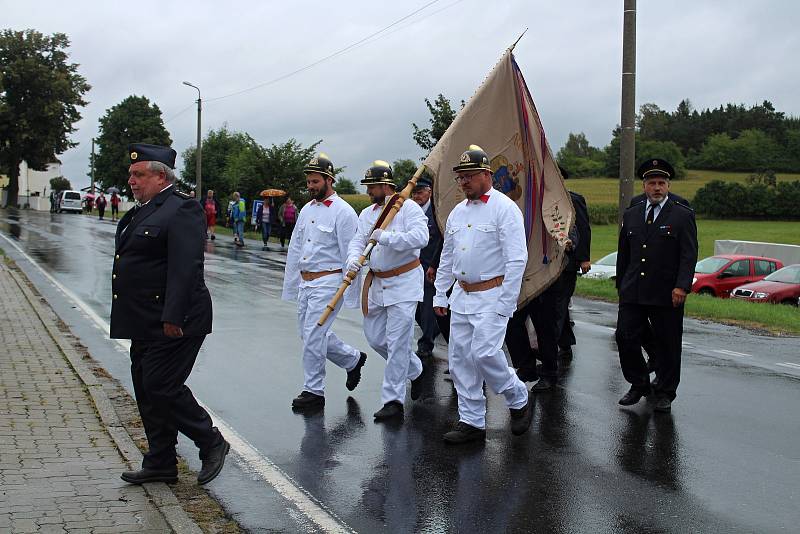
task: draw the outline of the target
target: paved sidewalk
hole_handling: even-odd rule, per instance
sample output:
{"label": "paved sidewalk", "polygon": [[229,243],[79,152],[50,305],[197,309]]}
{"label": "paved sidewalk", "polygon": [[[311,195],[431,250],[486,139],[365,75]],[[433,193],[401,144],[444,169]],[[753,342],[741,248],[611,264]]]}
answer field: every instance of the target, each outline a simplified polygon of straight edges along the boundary
{"label": "paved sidewalk", "polygon": [[119,479],[120,472],[129,468],[100,419],[90,395],[5,265],[0,265],[0,416],[0,532],[90,532],[94,533],[151,532],[172,532],[171,528],[142,487],[128,485]]}

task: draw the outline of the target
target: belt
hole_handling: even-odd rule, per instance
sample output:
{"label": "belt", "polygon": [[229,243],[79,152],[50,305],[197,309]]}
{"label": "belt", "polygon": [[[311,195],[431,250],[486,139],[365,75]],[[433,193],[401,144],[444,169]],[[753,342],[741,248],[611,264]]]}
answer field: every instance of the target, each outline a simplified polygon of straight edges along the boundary
{"label": "belt", "polygon": [[461,288],[467,293],[484,291],[501,286],[504,279],[504,274],[485,281],[474,283],[469,283],[462,281],[458,282]]}
{"label": "belt", "polygon": [[304,281],[312,281],[322,277],[338,273],[342,273],[342,269],[337,269],[335,270],[324,271],[316,272],[300,272],[301,276]]}
{"label": "belt", "polygon": [[363,315],[366,316],[368,312],[368,295],[374,276],[383,279],[394,277],[410,271],[421,265],[420,260],[416,257],[413,261],[390,270],[380,272],[371,270],[366,275],[362,291],[362,297],[361,302]]}

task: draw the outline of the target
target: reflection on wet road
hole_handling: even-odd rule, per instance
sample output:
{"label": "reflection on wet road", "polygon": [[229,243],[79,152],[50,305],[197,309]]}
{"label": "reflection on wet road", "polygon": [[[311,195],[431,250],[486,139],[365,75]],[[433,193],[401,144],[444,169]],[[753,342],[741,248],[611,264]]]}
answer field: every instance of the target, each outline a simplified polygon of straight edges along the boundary
{"label": "reflection on wet road", "polygon": [[[671,415],[654,414],[645,403],[623,410],[615,402],[627,388],[620,373],[612,332],[616,315],[613,305],[578,300],[573,308],[579,342],[574,361],[554,393],[537,396],[532,431],[518,439],[511,436],[503,400],[490,394],[486,444],[457,449],[446,447],[440,437],[457,418],[455,393],[443,376],[445,363],[439,360],[421,401],[408,405],[404,425],[374,424],[371,415],[379,406],[383,360],[371,351],[359,389],[348,395],[343,371],[329,365],[325,409],[315,414],[296,415],[288,407],[302,382],[294,304],[279,301],[284,255],[255,248],[235,249],[226,237],[208,244],[206,270],[215,309],[214,333],[207,338],[190,383],[197,396],[311,497],[336,522],[358,532],[650,532],[795,531],[800,482],[800,381],[799,339],[762,336],[736,328],[687,320],[681,385]],[[0,210],[0,232],[101,317],[108,318],[114,225],[81,216]],[[254,473],[252,466],[239,458],[211,487],[242,525],[254,531],[318,531],[319,527]],[[0,244],[20,265],[99,361],[122,382],[128,384],[126,356],[3,237]],[[366,350],[358,310],[347,310],[337,319],[336,332],[349,343]],[[183,454],[194,454],[193,447],[182,445]]]}

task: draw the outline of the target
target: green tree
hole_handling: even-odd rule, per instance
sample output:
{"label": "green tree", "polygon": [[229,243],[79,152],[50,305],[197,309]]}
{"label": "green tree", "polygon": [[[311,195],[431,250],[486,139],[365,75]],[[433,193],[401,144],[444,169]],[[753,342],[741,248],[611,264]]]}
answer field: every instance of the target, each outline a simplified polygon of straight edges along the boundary
{"label": "green tree", "polygon": [[100,181],[104,189],[113,186],[123,190],[127,189],[128,170],[130,163],[128,145],[132,143],[147,143],[166,146],[171,146],[172,140],[164,125],[161,112],[158,106],[143,96],[132,95],[108,109],[99,121],[99,135],[97,139],[98,152],[95,158],[95,178]]}
{"label": "green tree", "polygon": [[[416,123],[412,123],[413,131],[413,139],[419,146],[427,152],[431,151],[453,121],[457,113],[453,108],[449,100],[440,93],[433,103],[427,98],[425,100],[426,105],[431,115],[429,128],[419,128]],[[465,103],[462,99],[461,106],[463,109]]]}
{"label": "green tree", "polygon": [[351,194],[357,194],[358,192],[355,186],[354,182],[346,178],[340,177],[335,181],[334,188],[338,195]]}
{"label": "green tree", "polygon": [[49,181],[52,191],[58,191],[71,190],[72,188],[71,184],[69,180],[62,176],[58,176],[53,178]]}
{"label": "green tree", "polygon": [[9,171],[8,205],[16,205],[19,185],[19,167],[24,159],[33,170],[45,170],[57,155],[76,145],[68,136],[75,131],[74,124],[82,117],[77,108],[87,105],[83,97],[90,88],[84,77],[77,73],[78,64],[68,62],[69,39],[65,34],[55,33],[49,37],[34,30],[16,31],[8,29],[0,32],[0,165]]}
{"label": "green tree", "polygon": [[[226,173],[229,158],[256,142],[246,133],[229,131],[226,124],[216,130],[211,130],[202,142],[202,183],[205,190],[213,189],[221,199],[232,193],[234,185],[231,179]],[[181,174],[182,180],[186,185],[194,184],[196,153],[196,147],[191,146],[182,152],[184,166]]]}
{"label": "green tree", "polygon": [[394,181],[398,189],[403,188],[408,182],[416,171],[418,166],[419,165],[410,159],[399,159],[394,161],[392,165]]}
{"label": "green tree", "polygon": [[[308,162],[313,156],[321,140],[305,148],[294,139],[290,139],[284,143],[278,145],[274,144],[265,149],[265,162],[262,174],[268,187],[272,187],[284,190],[295,200],[298,205],[302,206],[307,199],[305,174],[304,176],[303,169]],[[335,169],[334,175],[340,174],[342,168]]]}
{"label": "green tree", "polygon": [[556,158],[559,164],[567,170],[572,177],[596,176],[601,175],[605,165],[605,156],[604,152],[597,148],[590,145],[588,140],[583,132],[576,134],[570,133],[566,143],[558,152]]}

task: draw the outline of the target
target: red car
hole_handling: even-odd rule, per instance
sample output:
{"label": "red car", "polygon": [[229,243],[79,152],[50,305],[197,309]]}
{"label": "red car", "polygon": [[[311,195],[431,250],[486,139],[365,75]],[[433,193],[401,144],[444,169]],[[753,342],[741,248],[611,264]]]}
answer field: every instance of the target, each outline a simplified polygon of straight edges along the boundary
{"label": "red car", "polygon": [[692,293],[706,294],[723,298],[729,297],[734,289],[745,284],[758,281],[783,267],[782,262],[776,259],[756,256],[726,254],[705,258],[696,264],[692,287]]}
{"label": "red car", "polygon": [[761,280],[738,287],[733,292],[732,297],[745,299],[756,302],[766,302],[788,304],[797,306],[800,298],[800,264],[795,264],[780,269]]}

